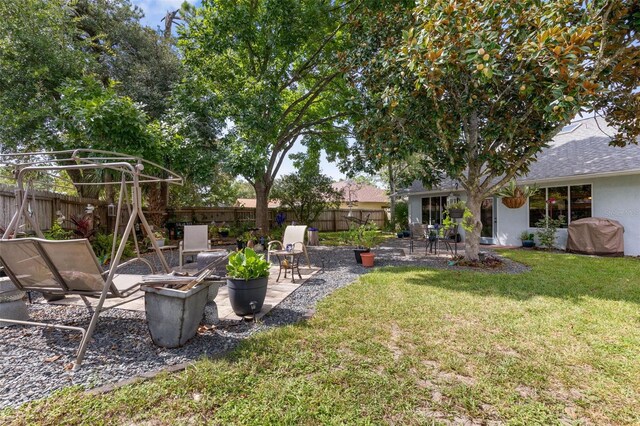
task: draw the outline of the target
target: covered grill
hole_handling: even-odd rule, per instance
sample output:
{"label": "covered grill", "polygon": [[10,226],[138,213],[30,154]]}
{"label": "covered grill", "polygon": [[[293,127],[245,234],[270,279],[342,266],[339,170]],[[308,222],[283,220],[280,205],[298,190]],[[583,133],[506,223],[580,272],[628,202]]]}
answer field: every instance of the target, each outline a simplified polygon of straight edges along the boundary
{"label": "covered grill", "polygon": [[577,220],[571,222],[568,228],[567,252],[605,256],[624,256],[624,240],[623,236],[624,228],[618,221],[604,218],[591,217]]}

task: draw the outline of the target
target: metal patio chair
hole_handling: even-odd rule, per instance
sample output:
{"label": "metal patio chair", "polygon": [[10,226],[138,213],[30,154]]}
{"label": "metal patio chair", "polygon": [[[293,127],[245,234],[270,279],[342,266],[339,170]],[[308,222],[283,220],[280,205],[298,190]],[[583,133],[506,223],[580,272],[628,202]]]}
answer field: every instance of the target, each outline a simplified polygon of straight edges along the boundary
{"label": "metal patio chair", "polygon": [[[310,269],[311,267],[310,261],[304,239],[307,226],[305,225],[290,225],[285,228],[282,242],[276,240],[268,242],[267,247],[267,260],[269,260],[272,251],[281,250],[286,250],[289,245],[294,250],[302,250],[308,265]],[[273,247],[278,247],[274,249]]]}

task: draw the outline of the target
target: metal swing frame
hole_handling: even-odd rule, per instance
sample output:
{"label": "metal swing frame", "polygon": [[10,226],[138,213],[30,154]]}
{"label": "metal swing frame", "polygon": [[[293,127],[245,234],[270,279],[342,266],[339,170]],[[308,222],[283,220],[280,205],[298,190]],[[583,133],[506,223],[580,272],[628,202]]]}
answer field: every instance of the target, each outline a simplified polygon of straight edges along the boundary
{"label": "metal swing frame", "polygon": [[[40,291],[47,289],[58,294],[75,294],[81,297],[93,315],[87,328],[0,318],[2,322],[49,327],[82,332],[82,338],[76,356],[75,369],[79,368],[92,335],[95,330],[100,312],[144,296],[141,295],[105,309],[104,303],[107,298],[126,298],[136,291],[140,283],[123,290],[115,286],[116,269],[133,261],[144,261],[155,274],[152,264],[141,257],[139,246],[134,230],[135,223],[138,219],[166,273],[171,271],[153,235],[152,230],[143,213],[141,183],[165,183],[183,185],[183,180],[181,176],[157,164],[135,156],[114,152],[89,149],[78,149],[61,151],[0,154],[0,163],[12,167],[17,187],[15,191],[16,210],[0,241],[0,261],[11,280],[18,289],[26,291]],[[121,173],[121,182],[98,182],[72,183],[76,185],[120,185],[120,195],[118,200],[110,269],[103,273],[91,246],[86,239],[55,242],[45,240],[37,220],[28,213],[29,189],[25,186],[30,172],[44,172],[49,173],[73,170],[107,169]],[[89,264],[90,272],[84,275],[92,283],[83,283],[75,279],[64,278],[46,244],[58,244],[58,248],[74,246]],[[35,261],[50,274],[44,282],[37,282],[28,276],[15,274],[9,260],[16,252],[17,242],[23,246],[21,251],[32,256],[24,262]],[[38,238],[10,239],[19,229],[21,219],[30,224]],[[128,240],[133,233],[137,257],[124,263],[120,262]],[[122,234],[121,243],[117,245],[123,202],[130,214]],[[86,297],[99,298],[95,307],[90,304]],[[105,280],[96,288],[95,275]],[[128,199],[129,188],[131,193],[131,206]],[[3,249],[11,251],[3,253]],[[99,273],[94,272],[94,266]]]}

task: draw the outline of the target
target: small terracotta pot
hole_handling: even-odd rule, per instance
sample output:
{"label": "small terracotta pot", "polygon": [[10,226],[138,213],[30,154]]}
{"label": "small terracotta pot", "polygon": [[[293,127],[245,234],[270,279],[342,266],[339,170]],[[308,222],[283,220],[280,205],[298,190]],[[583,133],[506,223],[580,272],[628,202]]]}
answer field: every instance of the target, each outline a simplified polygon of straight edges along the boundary
{"label": "small terracotta pot", "polygon": [[365,267],[373,267],[374,265],[374,253],[361,253],[362,265]]}

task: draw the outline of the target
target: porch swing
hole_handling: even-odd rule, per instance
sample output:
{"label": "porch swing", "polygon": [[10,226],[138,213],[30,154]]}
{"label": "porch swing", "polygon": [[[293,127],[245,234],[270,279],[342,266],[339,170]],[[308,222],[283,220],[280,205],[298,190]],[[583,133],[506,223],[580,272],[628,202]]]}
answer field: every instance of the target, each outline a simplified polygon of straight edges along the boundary
{"label": "porch swing", "polygon": [[[0,241],[0,261],[6,274],[18,289],[24,291],[36,291],[55,296],[79,295],[92,313],[91,320],[87,328],[73,326],[0,318],[1,322],[48,327],[78,331],[83,335],[78,349],[74,369],[79,368],[101,312],[144,296],[129,297],[138,290],[142,281],[140,275],[128,275],[115,273],[117,269],[133,262],[142,262],[148,266],[152,274],[156,273],[153,264],[142,257],[134,226],[138,219],[144,233],[148,237],[165,273],[171,271],[153,235],[152,230],[143,213],[141,203],[141,183],[165,183],[183,185],[182,177],[158,164],[137,157],[115,152],[87,149],[17,154],[0,154],[0,164],[12,167],[17,187],[15,191],[16,210]],[[33,214],[29,201],[30,192],[35,202],[33,182],[29,182],[29,174],[34,172],[54,174],[64,171],[86,171],[98,169],[108,170],[120,174],[120,182],[96,182],[74,183],[74,185],[120,185],[112,247],[110,268],[105,272],[87,238],[60,241],[46,240],[39,226],[37,214]],[[23,220],[32,227],[37,237],[13,239]],[[128,240],[132,233],[136,257],[125,262],[121,261]],[[124,204],[129,216],[118,243],[119,231]],[[104,308],[104,301],[109,298],[127,299]],[[98,302],[94,307],[87,298],[97,298]],[[129,191],[132,197],[129,203]]]}

